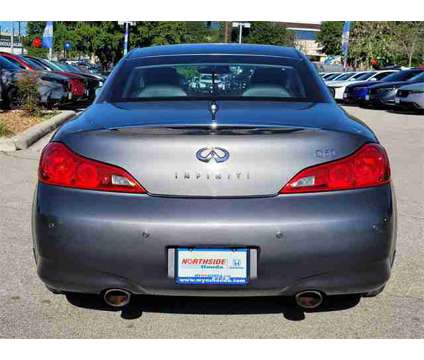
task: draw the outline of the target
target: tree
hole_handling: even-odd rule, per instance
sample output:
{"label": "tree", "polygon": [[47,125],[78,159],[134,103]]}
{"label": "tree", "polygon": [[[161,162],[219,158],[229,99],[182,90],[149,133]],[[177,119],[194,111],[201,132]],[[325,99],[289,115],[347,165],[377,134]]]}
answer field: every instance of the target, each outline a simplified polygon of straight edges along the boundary
{"label": "tree", "polygon": [[40,21],[31,21],[27,23],[27,36],[23,37],[22,40],[24,46],[27,50],[29,55],[44,57],[47,57],[48,50],[43,48],[36,48],[32,46],[33,40],[37,37],[41,38],[46,24],[46,22]]}
{"label": "tree", "polygon": [[260,44],[264,44],[286,46],[294,46],[295,40],[293,32],[288,30],[280,24],[272,22],[252,22],[250,30],[248,34],[244,39],[244,42],[249,43]]}
{"label": "tree", "polygon": [[396,54],[393,50],[393,37],[390,28],[390,22],[376,22],[355,22],[352,24],[349,50],[349,61],[354,67],[365,68],[369,68],[372,59],[376,59],[380,65],[392,64],[396,62]]}
{"label": "tree", "polygon": [[102,65],[105,69],[110,68],[112,64],[116,64],[123,55],[123,27],[112,21],[106,21],[104,22],[78,22],[77,30],[76,30],[80,38],[80,42],[78,44],[79,49],[92,57],[94,55],[98,57]]}
{"label": "tree", "polygon": [[392,35],[393,39],[394,50],[398,52],[401,57],[406,57],[408,66],[411,67],[414,57],[419,51],[423,51],[424,47],[424,39],[423,41],[424,33],[424,22],[416,21],[400,21],[398,22],[391,22],[389,28]]}
{"label": "tree", "polygon": [[187,43],[195,43],[216,42],[220,41],[222,36],[219,29],[209,29],[204,22],[178,22],[174,21],[164,22],[158,22],[153,21],[149,22],[138,22],[131,28],[130,43],[130,47],[143,47],[155,45],[161,45]]}
{"label": "tree", "polygon": [[327,21],[321,23],[320,31],[317,36],[317,40],[319,44],[323,47],[323,52],[328,55],[342,55],[341,47],[343,27],[344,22],[340,21]]}

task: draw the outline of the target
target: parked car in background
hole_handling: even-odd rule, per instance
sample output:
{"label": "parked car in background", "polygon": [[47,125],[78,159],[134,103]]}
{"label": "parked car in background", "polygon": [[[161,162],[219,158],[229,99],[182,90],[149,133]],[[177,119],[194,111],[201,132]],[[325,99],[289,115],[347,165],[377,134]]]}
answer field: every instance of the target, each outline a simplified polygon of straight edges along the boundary
{"label": "parked car in background", "polygon": [[424,112],[424,79],[423,82],[419,82],[403,86],[398,89],[395,98],[395,102],[396,106],[404,109],[408,109],[420,112]]}
{"label": "parked car in background", "polygon": [[50,78],[51,79],[65,79],[67,83],[67,89],[69,89],[69,102],[73,103],[83,99],[87,98],[85,81],[80,77],[73,74],[62,72],[51,72],[45,67],[40,64],[29,57],[25,57],[23,56],[0,52],[0,56],[4,57],[8,60],[14,63],[23,69],[30,71],[35,71],[39,73],[44,79]]}
{"label": "parked car in background", "polygon": [[[132,50],[117,66],[93,105],[55,133],[41,155],[33,211],[34,252],[38,275],[51,291],[57,293],[75,292],[99,294],[109,306],[122,307],[128,304],[132,294],[183,296],[294,296],[299,306],[313,308],[318,307],[326,296],[346,294],[373,296],[382,291],[390,276],[396,249],[396,209],[387,153],[370,128],[338,107],[308,59],[296,49],[277,46],[226,44],[159,46]],[[214,85],[209,93],[190,85],[198,74],[217,74],[228,79],[224,90]]]}
{"label": "parked car in background", "polygon": [[394,103],[395,90],[399,87],[406,84],[406,82],[424,71],[421,69],[409,69],[407,70],[398,71],[384,77],[379,81],[354,84],[347,86],[345,92],[347,96],[343,99],[347,102],[354,103],[364,106],[381,106],[384,104],[377,100],[378,96],[377,92],[382,94],[387,93],[389,99],[391,95]]}
{"label": "parked car in background", "polygon": [[[397,89],[404,85],[411,84],[424,81],[424,69],[412,69],[410,70],[405,70],[406,80],[400,81],[390,81],[388,76],[383,82],[368,86],[368,94],[365,99],[366,106],[377,107],[381,107],[394,106]],[[391,76],[397,75],[396,73]]]}
{"label": "parked car in background", "polygon": [[76,74],[85,78],[87,83],[89,102],[91,102],[95,99],[96,95],[96,90],[103,86],[105,80],[105,76],[96,74],[95,73],[87,72],[82,71],[79,67],[59,62],[50,62],[59,67],[64,71],[67,71]]}
{"label": "parked car in background", "polygon": [[22,71],[20,68],[0,56],[0,108],[4,109],[9,107],[12,94],[12,89],[15,77],[15,73]]}
{"label": "parked car in background", "polygon": [[44,71],[63,76],[69,78],[70,82],[70,87],[72,96],[74,102],[83,102],[89,100],[89,92],[86,79],[83,77],[73,73],[65,71],[61,69],[53,69],[41,62],[38,58],[26,55],[20,56],[24,61],[33,66],[35,64]]}
{"label": "parked car in background", "polygon": [[65,64],[70,65],[77,68],[82,72],[86,74],[91,74],[97,76],[107,77],[108,73],[111,71],[107,72],[103,71],[103,70],[100,64],[93,64],[86,60],[69,60],[63,59],[59,61],[63,64]]}
{"label": "parked car in background", "polygon": [[376,71],[358,72],[358,74],[345,81],[337,81],[331,82],[326,86],[334,88],[335,100],[341,101],[345,99],[345,91],[347,87],[352,84],[365,83],[371,81],[377,81],[391,74],[396,71],[389,70],[387,71]]}
{"label": "parked car in background", "polygon": [[41,58],[25,56],[33,61],[44,67],[47,71],[51,71],[55,73],[62,73],[73,76],[84,81],[85,87],[85,92],[83,97],[78,100],[81,102],[85,101],[90,102],[94,101],[96,89],[103,85],[104,77],[99,80],[96,76],[89,74],[83,74],[80,70],[75,68],[70,65]]}
{"label": "parked car in background", "polygon": [[[331,91],[334,93],[334,98],[337,100],[342,100],[345,87],[349,84],[354,82],[357,81],[365,76],[366,77],[370,76],[370,72],[357,72],[352,75],[339,77],[334,80],[330,81],[326,81],[326,83],[327,87],[331,88],[335,91]],[[347,76],[347,79],[343,79],[346,78]],[[339,79],[341,80],[336,80]]]}
{"label": "parked car in background", "polygon": [[[58,76],[53,76],[40,72],[38,74],[39,78],[38,82],[40,101],[42,104],[48,107],[59,106],[65,105],[69,103],[70,93],[68,86],[68,79]],[[20,106],[20,100],[16,83],[28,70],[22,68],[11,62],[6,58],[0,55],[1,88],[2,108],[12,108]]]}
{"label": "parked car in background", "polygon": [[88,72],[75,65],[68,64],[63,62],[54,61],[55,64],[68,71],[78,74],[86,76],[89,78],[98,80],[98,81],[102,82],[101,86],[103,83],[106,79],[107,78],[103,75],[94,71],[92,72]]}
{"label": "parked car in background", "polygon": [[343,97],[343,102],[348,103],[353,103],[356,101],[353,97],[353,93],[354,89],[371,84],[375,84],[379,81],[382,81],[392,74],[398,72],[398,70],[383,70],[379,71],[371,72],[374,74],[366,79],[365,75],[366,80],[362,79],[359,79],[346,85],[344,90]]}

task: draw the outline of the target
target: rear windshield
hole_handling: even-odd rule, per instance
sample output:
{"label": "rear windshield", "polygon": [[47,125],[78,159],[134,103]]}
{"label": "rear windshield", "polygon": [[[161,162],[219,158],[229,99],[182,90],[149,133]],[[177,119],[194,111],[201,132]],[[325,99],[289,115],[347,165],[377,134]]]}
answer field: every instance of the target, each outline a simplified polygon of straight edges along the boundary
{"label": "rear windshield", "polygon": [[158,65],[128,65],[126,70],[116,74],[117,80],[111,90],[112,102],[125,102],[168,99],[172,100],[209,99],[222,99],[261,100],[268,99],[286,101],[295,101],[314,102],[323,101],[322,91],[316,80],[317,76],[301,61],[291,61],[291,64],[277,64],[233,63],[204,62],[200,63],[181,63]]}

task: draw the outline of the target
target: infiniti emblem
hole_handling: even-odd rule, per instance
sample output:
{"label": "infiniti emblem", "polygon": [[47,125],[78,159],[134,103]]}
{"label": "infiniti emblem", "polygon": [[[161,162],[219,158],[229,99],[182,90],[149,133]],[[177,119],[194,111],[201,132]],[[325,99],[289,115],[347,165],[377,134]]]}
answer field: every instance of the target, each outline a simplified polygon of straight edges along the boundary
{"label": "infiniti emblem", "polygon": [[228,151],[223,148],[219,147],[206,147],[199,149],[196,153],[196,158],[201,161],[204,162],[208,162],[212,159],[213,159],[218,163],[225,162],[223,161],[229,160],[228,159],[230,155]]}

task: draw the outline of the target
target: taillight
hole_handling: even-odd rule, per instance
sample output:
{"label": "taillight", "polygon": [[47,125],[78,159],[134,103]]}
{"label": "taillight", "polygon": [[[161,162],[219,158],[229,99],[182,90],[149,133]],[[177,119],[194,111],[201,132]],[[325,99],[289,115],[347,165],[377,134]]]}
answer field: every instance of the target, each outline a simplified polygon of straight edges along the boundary
{"label": "taillight", "polygon": [[42,153],[39,166],[39,181],[48,184],[67,187],[104,191],[124,192],[135,193],[145,193],[146,191],[131,175],[121,168],[86,158],[77,154],[72,151],[62,143],[52,142],[47,145]]}
{"label": "taillight", "polygon": [[85,92],[85,86],[82,80],[76,79],[71,79],[70,82],[71,93],[75,96],[83,96]]}
{"label": "taillight", "polygon": [[322,164],[305,169],[293,177],[280,191],[280,193],[301,193],[353,189],[383,185],[390,182],[390,169],[388,157],[383,147],[377,144],[366,144],[350,156],[342,159]]}

